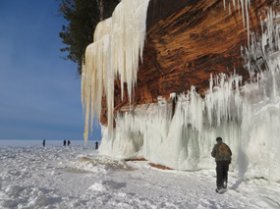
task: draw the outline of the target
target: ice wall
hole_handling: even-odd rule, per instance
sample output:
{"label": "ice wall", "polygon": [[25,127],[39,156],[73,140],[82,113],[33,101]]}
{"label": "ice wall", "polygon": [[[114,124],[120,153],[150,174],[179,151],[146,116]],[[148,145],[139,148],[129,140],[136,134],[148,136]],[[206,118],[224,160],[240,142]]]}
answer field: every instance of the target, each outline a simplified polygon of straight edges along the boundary
{"label": "ice wall", "polygon": [[142,56],[144,45],[146,29],[146,17],[149,0],[122,0],[117,6],[111,18],[99,23],[96,28],[94,35],[94,42],[87,47],[85,54],[85,63],[82,72],[82,101],[84,109],[85,119],[85,124],[84,139],[87,141],[90,130],[93,125],[93,120],[95,112],[99,118],[101,110],[102,96],[105,95],[106,97],[108,124],[109,133],[112,132],[114,106],[114,82],[116,78],[119,78],[121,82],[121,86],[122,98],[124,91],[124,84],[127,84],[127,91],[130,100],[134,89],[133,88],[136,82],[139,62]]}
{"label": "ice wall", "polygon": [[179,95],[174,116],[172,116],[170,103],[161,101],[157,104],[143,105],[130,112],[119,112],[116,121],[116,128],[110,137],[108,128],[102,127],[103,137],[101,148],[101,154],[122,158],[129,158],[137,156],[142,156],[155,163],[159,163],[179,170],[193,170],[214,167],[214,160],[209,156],[217,136],[222,136],[225,142],[229,144],[233,151],[233,162],[231,168],[236,171],[243,177],[262,177],[274,181],[280,181],[280,138],[280,70],[279,66],[280,62],[279,40],[280,14],[270,9],[267,13],[267,18],[261,21],[262,34],[258,35],[250,32],[250,40],[249,45],[242,48],[245,66],[251,74],[251,80],[241,87],[242,77],[235,74],[228,76],[222,74],[211,77],[209,89],[204,98],[197,94],[194,87],[186,94]]}

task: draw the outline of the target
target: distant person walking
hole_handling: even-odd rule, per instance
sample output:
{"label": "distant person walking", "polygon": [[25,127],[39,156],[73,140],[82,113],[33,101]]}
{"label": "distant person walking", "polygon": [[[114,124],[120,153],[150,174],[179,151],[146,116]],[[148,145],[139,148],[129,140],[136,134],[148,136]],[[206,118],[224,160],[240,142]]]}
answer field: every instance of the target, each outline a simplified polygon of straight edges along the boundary
{"label": "distant person walking", "polygon": [[66,146],[66,140],[63,141],[63,146]]}
{"label": "distant person walking", "polygon": [[211,153],[212,157],[214,157],[216,162],[216,172],[217,176],[216,183],[217,187],[216,192],[220,192],[222,189],[226,189],[227,187],[228,175],[229,165],[231,162],[231,158],[232,154],[231,150],[227,144],[223,143],[223,141],[221,137],[217,137],[216,139],[217,143],[213,148],[212,152]]}
{"label": "distant person walking", "polygon": [[95,144],[95,148],[97,151],[98,147],[98,142],[96,140]]}
{"label": "distant person walking", "polygon": [[46,140],[44,139],[42,144],[43,146],[44,148],[46,144]]}
{"label": "distant person walking", "polygon": [[68,147],[69,146],[70,146],[71,143],[69,139],[67,142]]}

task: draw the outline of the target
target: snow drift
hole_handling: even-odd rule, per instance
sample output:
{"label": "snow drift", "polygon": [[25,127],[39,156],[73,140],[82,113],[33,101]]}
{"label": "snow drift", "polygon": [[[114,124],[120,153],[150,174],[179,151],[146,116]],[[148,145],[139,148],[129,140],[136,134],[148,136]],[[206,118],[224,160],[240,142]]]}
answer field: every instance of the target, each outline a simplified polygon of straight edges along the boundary
{"label": "snow drift", "polygon": [[[248,46],[244,46],[241,50],[244,58],[244,67],[249,71],[251,78],[249,82],[242,84],[242,77],[236,74],[228,75],[223,74],[212,76],[208,92],[202,97],[197,93],[194,86],[189,92],[175,96],[171,95],[176,102],[176,112],[172,113],[172,104],[159,97],[157,104],[150,104],[138,106],[131,111],[119,112],[116,116],[116,128],[112,130],[113,112],[114,80],[116,75],[120,76],[122,86],[126,81],[130,97],[137,77],[138,60],[143,50],[145,31],[145,23],[148,1],[127,1],[123,0],[114,13],[112,19],[107,20],[97,27],[95,34],[95,42],[89,46],[86,52],[86,61],[83,73],[83,98],[86,114],[86,125],[85,138],[88,134],[87,127],[93,126],[88,121],[92,120],[94,111],[100,114],[102,93],[104,89],[107,98],[108,118],[108,127],[102,127],[103,138],[100,153],[119,158],[127,158],[142,156],[153,162],[162,164],[175,169],[186,170],[194,170],[208,168],[213,166],[213,161],[210,157],[210,152],[217,136],[222,136],[223,140],[233,149],[233,159],[232,168],[239,172],[241,176],[245,175],[249,177],[262,177],[275,181],[279,181],[280,165],[279,161],[280,155],[279,125],[280,121],[280,76],[279,67],[280,59],[279,14],[271,9],[267,10],[267,17],[261,21],[262,34],[258,35],[249,30],[249,21],[248,8],[251,2],[246,0],[234,1],[224,1],[225,8],[231,12],[231,6],[239,8],[242,12],[244,24],[248,31]],[[131,40],[128,35],[131,28],[133,28],[132,36],[137,38]],[[131,8],[122,11],[127,6]]]}

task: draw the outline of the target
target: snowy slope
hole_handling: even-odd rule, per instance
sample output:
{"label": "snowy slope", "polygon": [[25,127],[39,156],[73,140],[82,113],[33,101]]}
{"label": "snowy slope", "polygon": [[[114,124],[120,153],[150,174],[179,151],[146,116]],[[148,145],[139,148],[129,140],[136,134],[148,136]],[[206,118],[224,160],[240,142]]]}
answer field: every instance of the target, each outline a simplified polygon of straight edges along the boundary
{"label": "snowy slope", "polygon": [[270,183],[262,179],[248,179],[241,182],[234,173],[229,172],[229,190],[224,194],[215,194],[215,174],[213,161],[213,169],[193,172],[165,171],[153,168],[146,162],[126,162],[113,160],[96,155],[92,148],[85,148],[81,146],[75,146],[67,148],[60,146],[53,146],[44,148],[36,146],[30,147],[15,147],[1,146],[0,151],[0,209],[13,208],[66,208],[150,208],[210,208],[280,208],[280,183]]}

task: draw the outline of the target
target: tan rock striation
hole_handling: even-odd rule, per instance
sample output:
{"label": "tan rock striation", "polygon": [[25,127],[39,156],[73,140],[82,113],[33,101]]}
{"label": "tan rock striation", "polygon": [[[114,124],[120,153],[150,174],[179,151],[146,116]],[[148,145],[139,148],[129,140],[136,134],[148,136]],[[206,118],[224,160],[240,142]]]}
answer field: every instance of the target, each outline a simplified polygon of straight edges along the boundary
{"label": "tan rock striation", "polygon": [[[156,102],[159,95],[169,99],[170,93],[174,92],[178,93],[187,92],[193,85],[202,96],[209,86],[209,79],[211,74],[215,75],[221,73],[230,74],[235,72],[243,76],[243,81],[249,80],[249,74],[243,65],[243,61],[241,47],[248,45],[247,30],[244,26],[242,12],[238,8],[224,9],[223,1],[219,0],[192,1],[180,0],[151,0],[148,11],[147,24],[147,33],[145,45],[143,61],[139,67],[137,84],[133,93],[132,106],[143,104]],[[272,0],[254,0],[249,8],[250,26],[250,30],[258,33],[260,30],[259,22],[262,16],[267,13],[267,7],[277,3]],[[119,81],[115,81],[115,111],[125,111],[129,105],[127,94],[121,101],[121,91]],[[100,119],[103,124],[107,124],[106,101],[104,97],[102,104],[103,107]]]}

